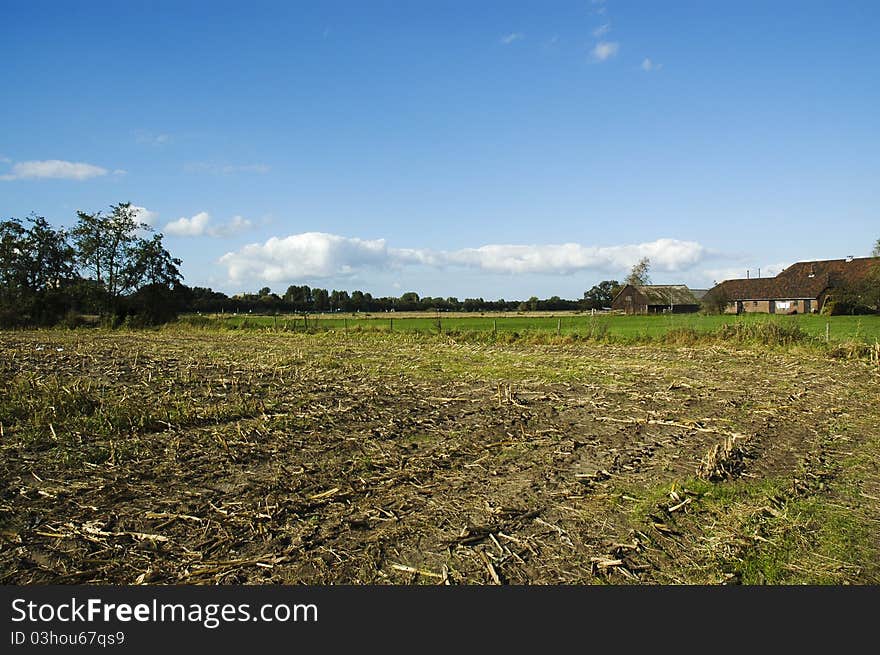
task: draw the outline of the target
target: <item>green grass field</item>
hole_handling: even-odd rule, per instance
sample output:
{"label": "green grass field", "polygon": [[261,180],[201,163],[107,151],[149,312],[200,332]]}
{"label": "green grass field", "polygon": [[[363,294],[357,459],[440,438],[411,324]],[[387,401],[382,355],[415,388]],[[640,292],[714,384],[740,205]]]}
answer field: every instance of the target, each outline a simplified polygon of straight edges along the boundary
{"label": "green grass field", "polygon": [[[308,318],[308,330],[345,329],[362,329],[388,331],[459,332],[540,333],[554,333],[558,330],[561,335],[599,336],[617,340],[642,340],[660,337],[673,330],[688,329],[706,333],[715,331],[727,324],[772,322],[787,326],[797,326],[810,335],[824,341],[827,332],[830,341],[862,341],[870,343],[880,341],[880,316],[831,316],[809,315],[775,316],[754,314],[741,316],[689,314],[645,316],[599,315],[564,313],[536,316],[486,313],[469,316],[436,316],[397,314],[318,315]],[[268,316],[246,315],[221,316],[185,316],[182,320],[187,323],[238,329],[275,329],[293,331],[304,330],[304,317],[291,315]]]}

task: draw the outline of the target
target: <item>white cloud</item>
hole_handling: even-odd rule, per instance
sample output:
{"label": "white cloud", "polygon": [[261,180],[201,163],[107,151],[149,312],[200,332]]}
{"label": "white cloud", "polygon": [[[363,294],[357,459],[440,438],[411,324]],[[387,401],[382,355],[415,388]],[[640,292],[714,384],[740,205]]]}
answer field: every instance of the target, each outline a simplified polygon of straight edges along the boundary
{"label": "white cloud", "polygon": [[135,139],[137,143],[155,146],[162,146],[171,142],[172,138],[170,134],[164,133],[155,133],[139,130],[135,132]]}
{"label": "white cloud", "polygon": [[236,281],[257,279],[269,282],[275,282],[307,278],[321,278],[348,275],[363,268],[381,268],[389,265],[391,257],[384,240],[364,240],[317,232],[307,232],[282,238],[272,237],[264,243],[247,245],[236,252],[229,252],[220,258],[220,263],[226,266],[230,280]]}
{"label": "white cloud", "polygon": [[171,235],[180,236],[201,236],[206,234],[210,221],[210,215],[206,212],[201,212],[190,218],[182,217],[165,225],[164,231]]}
{"label": "white cloud", "polygon": [[500,42],[505,45],[509,45],[515,42],[524,38],[524,34],[519,32],[515,32],[506,35],[501,38]]}
{"label": "white cloud", "polygon": [[658,63],[654,63],[650,58],[645,58],[641,64],[641,69],[646,72],[657,71],[663,69],[663,65]]}
{"label": "white cloud", "polygon": [[611,26],[610,22],[607,22],[594,29],[592,33],[595,38],[601,37],[611,31]]}
{"label": "white cloud", "polygon": [[221,237],[227,237],[250,229],[254,226],[252,221],[241,216],[236,215],[228,222],[213,227],[209,232],[210,236]]}
{"label": "white cloud", "polygon": [[595,60],[600,61],[605,61],[617,54],[620,45],[616,42],[611,42],[601,41],[592,49],[592,55]]}
{"label": "white cloud", "polygon": [[107,175],[108,170],[99,166],[80,162],[72,162],[61,160],[35,160],[14,163],[11,173],[0,175],[0,180],[33,179],[68,179],[81,181],[95,177]]}
{"label": "white cloud", "polygon": [[152,226],[158,216],[158,212],[151,211],[144,207],[140,206],[132,205],[131,209],[134,211],[134,216],[135,220],[145,223]]}
{"label": "white cloud", "polygon": [[219,262],[227,268],[230,280],[278,282],[304,279],[348,276],[364,269],[380,269],[420,266],[435,268],[457,267],[501,274],[570,274],[585,270],[614,271],[626,270],[643,257],[650,257],[654,270],[677,271],[690,268],[706,257],[707,250],[697,242],[665,239],[640,244],[600,247],[572,243],[556,245],[523,245],[493,244],[450,251],[388,247],[384,239],[366,240],[316,232],[281,237],[273,237],[263,244],[254,243],[224,255]]}
{"label": "white cloud", "polygon": [[250,173],[265,174],[271,171],[271,167],[261,163],[240,165],[222,164],[211,162],[196,162],[184,164],[184,171],[191,173],[207,173],[223,175],[228,175],[238,173]]}
{"label": "white cloud", "polygon": [[705,250],[699,243],[669,239],[661,239],[650,243],[604,247],[592,247],[574,243],[555,245],[526,246],[522,245],[489,245],[473,249],[465,249],[444,254],[448,262],[498,273],[570,274],[582,270],[613,270],[627,268],[643,257],[648,257],[656,270],[675,271],[690,267],[700,261],[705,255]]}
{"label": "white cloud", "polygon": [[209,212],[201,212],[189,218],[183,217],[166,224],[164,231],[175,236],[196,237],[200,236],[221,237],[227,237],[249,229],[253,226],[253,222],[241,216],[234,216],[229,222],[218,224],[213,224]]}

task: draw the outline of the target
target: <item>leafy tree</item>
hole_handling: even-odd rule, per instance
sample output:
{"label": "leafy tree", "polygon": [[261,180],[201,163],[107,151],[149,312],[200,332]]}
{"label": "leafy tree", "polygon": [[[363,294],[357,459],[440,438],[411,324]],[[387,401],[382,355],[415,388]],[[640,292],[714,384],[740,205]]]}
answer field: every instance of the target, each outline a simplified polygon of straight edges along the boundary
{"label": "leafy tree", "polygon": [[639,262],[634,265],[631,270],[625,281],[626,284],[637,286],[647,285],[651,283],[651,279],[649,275],[650,260],[644,256]]}
{"label": "leafy tree", "polygon": [[831,296],[831,300],[825,306],[823,311],[834,314],[855,314],[880,313],[880,266],[875,266],[871,272],[861,281],[834,289]]}
{"label": "leafy tree", "polygon": [[143,266],[147,260],[144,250],[161,245],[161,239],[151,245],[139,236],[139,232],[151,232],[150,226],[136,220],[137,212],[129,202],[111,206],[111,214],[78,212],[78,221],[72,233],[78,259],[84,270],[94,274],[94,279],[103,290],[105,295],[104,312],[117,314],[121,309],[121,298],[141,286],[146,272]]}
{"label": "leafy tree", "polygon": [[343,291],[333,290],[330,295],[329,302],[329,307],[330,311],[343,311],[348,309],[350,304],[350,297],[347,291]]}
{"label": "leafy tree", "polygon": [[715,287],[706,294],[702,300],[702,305],[705,313],[718,314],[724,313],[730,303],[730,300],[724,287]]}
{"label": "leafy tree", "polygon": [[54,230],[44,217],[33,215],[27,219],[27,226],[15,218],[0,222],[0,303],[3,309],[3,324],[27,323],[50,324],[56,322],[69,310],[71,302],[66,290],[75,279],[72,250],[65,230]]}
{"label": "leafy tree", "polygon": [[601,309],[604,307],[609,307],[621,286],[617,280],[605,280],[594,286],[583,294],[583,306],[587,309]]}
{"label": "leafy tree", "polygon": [[880,239],[878,239],[874,245],[872,252],[872,256],[875,257],[880,257]]}
{"label": "leafy tree", "polygon": [[314,310],[320,312],[327,311],[330,307],[330,297],[328,291],[325,289],[317,288],[312,290],[313,304]]}
{"label": "leafy tree", "polygon": [[5,304],[14,302],[24,290],[27,266],[24,259],[26,230],[18,219],[11,218],[0,222],[0,300]]}
{"label": "leafy tree", "polygon": [[397,309],[406,311],[411,310],[415,310],[419,308],[420,296],[414,292],[407,292],[401,295]]}
{"label": "leafy tree", "polygon": [[284,302],[292,306],[295,311],[305,311],[311,308],[313,301],[313,293],[309,286],[304,285],[302,286],[293,285],[289,287],[284,295]]}
{"label": "leafy tree", "polygon": [[156,234],[150,239],[139,239],[133,251],[132,272],[134,285],[145,284],[160,286],[169,289],[173,289],[179,284],[182,277],[178,268],[182,261],[178,258],[173,258],[163,245],[163,234]]}

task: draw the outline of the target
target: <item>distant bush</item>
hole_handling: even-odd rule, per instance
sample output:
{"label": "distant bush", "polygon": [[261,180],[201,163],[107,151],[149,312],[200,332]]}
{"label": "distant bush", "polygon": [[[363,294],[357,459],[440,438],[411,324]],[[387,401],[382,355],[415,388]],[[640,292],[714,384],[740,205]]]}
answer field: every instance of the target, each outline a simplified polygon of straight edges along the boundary
{"label": "distant bush", "polygon": [[768,321],[766,322],[739,322],[732,324],[726,324],[714,333],[721,339],[742,342],[754,342],[769,345],[788,345],[794,343],[800,343],[812,340],[812,337],[797,324]]}
{"label": "distant bush", "polygon": [[704,332],[700,332],[692,328],[683,327],[685,328],[676,328],[669,331],[661,338],[664,343],[676,345],[692,345],[706,340],[708,335]]}
{"label": "distant bush", "polygon": [[59,322],[59,326],[69,329],[74,329],[86,326],[88,323],[84,317],[78,312],[70,310],[65,315]]}

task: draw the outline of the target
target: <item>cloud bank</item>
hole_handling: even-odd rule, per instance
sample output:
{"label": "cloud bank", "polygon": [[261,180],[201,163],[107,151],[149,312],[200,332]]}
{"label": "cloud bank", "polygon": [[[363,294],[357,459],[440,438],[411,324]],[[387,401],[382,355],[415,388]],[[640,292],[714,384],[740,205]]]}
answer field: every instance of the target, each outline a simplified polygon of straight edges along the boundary
{"label": "cloud bank", "polygon": [[251,228],[254,224],[250,220],[236,215],[229,221],[225,223],[215,224],[208,212],[200,212],[191,217],[181,217],[166,224],[164,228],[165,233],[176,236],[189,237],[199,237],[203,236],[216,237],[228,237]]}
{"label": "cloud bank", "polygon": [[[23,179],[67,179],[80,181],[107,175],[109,171],[102,167],[82,162],[73,162],[61,160],[34,160],[14,163],[11,173],[0,175],[0,180],[8,181]],[[114,171],[114,173],[122,173],[125,171]]]}
{"label": "cloud bank", "polygon": [[227,253],[218,260],[226,269],[230,280],[235,282],[252,281],[281,282],[320,278],[346,277],[365,270],[398,269],[410,266],[471,269],[496,274],[526,274],[565,275],[587,270],[611,272],[625,270],[643,257],[649,257],[655,271],[678,271],[688,269],[707,257],[707,250],[700,243],[666,238],[647,243],[613,246],[587,246],[575,243],[548,245],[527,245],[495,244],[449,251],[422,249],[390,248],[384,239],[368,240],[318,232],[308,232],[284,237],[272,237],[264,243],[249,244],[236,251]]}

